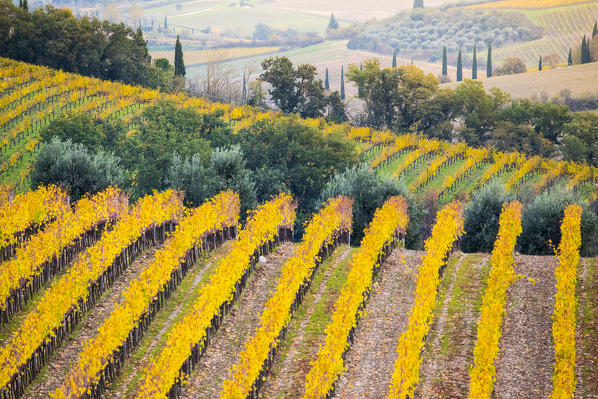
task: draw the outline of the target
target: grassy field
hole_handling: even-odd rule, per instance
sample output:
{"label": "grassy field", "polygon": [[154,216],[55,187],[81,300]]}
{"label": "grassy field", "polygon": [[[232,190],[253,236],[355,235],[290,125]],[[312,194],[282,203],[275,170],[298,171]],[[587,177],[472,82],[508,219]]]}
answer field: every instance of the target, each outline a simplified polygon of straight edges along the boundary
{"label": "grassy field", "polygon": [[[221,59],[228,60],[277,52],[280,47],[255,47],[251,48],[232,48],[213,50],[198,50],[184,51],[184,59],[186,66],[190,66],[207,62],[210,58],[212,54],[217,56]],[[174,61],[174,51],[156,51],[151,53],[152,58],[167,58],[172,64]]]}
{"label": "grassy field", "polygon": [[592,29],[598,18],[598,2],[593,2],[541,9],[514,10],[522,12],[535,24],[544,28],[545,32],[541,39],[525,43],[497,48],[494,54],[497,61],[510,56],[517,56],[529,65],[536,65],[540,56],[546,56],[552,54],[557,54],[562,62],[566,62],[568,53],[570,48],[576,49],[580,46],[582,35],[591,35]]}
{"label": "grassy field", "polygon": [[[309,0],[280,0],[272,2],[268,2],[263,5],[272,9],[290,11],[316,15],[329,16],[332,11],[339,18],[350,21],[365,21],[374,18],[379,19],[391,16],[400,11],[412,8],[413,4],[413,0],[378,0],[374,2],[368,2],[367,4],[360,0],[346,0],[342,1],[338,0],[327,1]],[[426,1],[426,6],[430,7],[444,4],[453,1],[447,0],[436,0],[434,1]]]}
{"label": "grassy field", "polygon": [[[209,26],[215,31],[229,35],[245,36],[251,35],[256,24],[264,23],[273,27],[283,29],[291,28],[302,32],[314,31],[323,36],[326,30],[331,12],[334,12],[337,19],[342,26],[352,22],[362,22],[375,18],[379,19],[391,16],[400,11],[411,8],[413,4],[413,0],[381,0],[365,5],[362,1],[356,0],[341,1],[337,0],[324,2],[312,0],[246,1],[246,6],[241,7],[237,1],[215,0],[200,0],[196,1],[174,2],[172,4],[156,6],[151,5],[144,8],[144,16],[149,17],[154,17],[158,23],[162,23],[164,16],[168,16],[169,26],[192,29],[204,29]],[[442,5],[450,0],[437,0],[426,4],[430,6]]]}
{"label": "grassy field", "polygon": [[[550,96],[557,95],[562,89],[569,89],[574,97],[581,96],[585,94],[598,94],[598,86],[594,82],[598,82],[598,63],[594,62],[589,64],[579,65],[548,70],[540,72],[529,72],[524,74],[500,76],[482,80],[486,89],[496,87],[510,94],[515,97],[530,97],[544,93]],[[457,82],[441,85],[447,87],[456,88]]]}
{"label": "grassy field", "polygon": [[[168,16],[168,23],[170,27],[192,29],[203,29],[210,27],[212,31],[230,36],[246,37],[253,33],[256,24],[263,23],[275,28],[284,29],[291,28],[302,32],[313,31],[324,36],[329,20],[329,15],[321,15],[306,13],[300,13],[290,10],[276,9],[260,5],[242,7],[236,2],[216,0],[218,1],[191,1],[144,9],[144,16],[153,17],[157,22],[162,23],[164,16]],[[337,19],[341,25],[349,23],[341,18]]]}

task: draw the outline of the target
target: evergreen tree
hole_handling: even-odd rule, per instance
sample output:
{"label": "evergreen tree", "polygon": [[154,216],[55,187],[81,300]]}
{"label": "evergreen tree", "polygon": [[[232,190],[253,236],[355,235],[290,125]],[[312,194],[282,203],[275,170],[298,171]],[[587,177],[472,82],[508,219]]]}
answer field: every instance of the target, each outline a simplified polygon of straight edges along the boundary
{"label": "evergreen tree", "polygon": [[326,68],[325,75],[325,89],[328,90],[330,89],[329,82],[329,73],[328,68]]}
{"label": "evergreen tree", "polygon": [[443,48],[442,71],[442,75],[444,76],[446,76],[448,75],[448,71],[447,50],[445,45]]}
{"label": "evergreen tree", "polygon": [[492,65],[492,46],[490,43],[488,47],[487,64],[487,77],[492,77],[493,72]]}
{"label": "evergreen tree", "polygon": [[340,92],[340,96],[341,100],[345,100],[345,94],[344,75],[344,67],[341,67],[341,75]]}
{"label": "evergreen tree", "polygon": [[23,8],[22,0],[19,0],[19,8]]}
{"label": "evergreen tree", "polygon": [[27,0],[23,0],[22,7],[25,11],[29,11],[28,6],[28,2]]}
{"label": "evergreen tree", "polygon": [[362,72],[363,68],[363,63],[361,63],[360,65],[360,69]]}
{"label": "evergreen tree", "polygon": [[334,16],[334,13],[331,13],[331,16],[329,21],[328,30],[335,30],[339,28],[339,25]]}
{"label": "evergreen tree", "polygon": [[165,16],[164,19],[164,29],[168,29],[167,16]]}
{"label": "evergreen tree", "polygon": [[584,64],[589,62],[588,57],[587,59],[588,47],[585,35],[584,36],[582,41],[581,50],[581,63]]}
{"label": "evergreen tree", "polygon": [[179,39],[179,38],[178,34],[175,46],[175,57],[174,62],[175,72],[175,76],[185,76],[186,73],[184,64],[182,46]]}
{"label": "evergreen tree", "polygon": [[327,120],[336,123],[342,123],[347,121],[347,117],[344,105],[341,100],[339,93],[336,91],[331,93],[328,99],[328,105]]}
{"label": "evergreen tree", "polygon": [[397,67],[397,50],[395,49],[393,50],[392,67],[395,68]]}
{"label": "evergreen tree", "polygon": [[542,72],[542,56],[540,56],[540,61],[538,61],[538,72]]}
{"label": "evergreen tree", "polygon": [[413,8],[415,9],[418,8],[424,8],[424,1],[422,0],[414,0]]}
{"label": "evergreen tree", "polygon": [[570,47],[568,58],[568,66],[572,66],[573,65],[572,54],[572,50]]}
{"label": "evergreen tree", "polygon": [[472,74],[472,79],[475,80],[477,79],[477,50],[476,43],[474,43],[473,52]]}
{"label": "evergreen tree", "polygon": [[242,87],[242,102],[243,104],[246,103],[247,93],[246,78],[245,74],[243,74]]}
{"label": "evergreen tree", "polygon": [[598,22],[595,22],[594,28],[593,29],[592,38],[593,38],[598,35]]}
{"label": "evergreen tree", "polygon": [[462,52],[460,48],[458,53],[457,68],[457,75],[456,79],[458,82],[463,80],[462,61]]}

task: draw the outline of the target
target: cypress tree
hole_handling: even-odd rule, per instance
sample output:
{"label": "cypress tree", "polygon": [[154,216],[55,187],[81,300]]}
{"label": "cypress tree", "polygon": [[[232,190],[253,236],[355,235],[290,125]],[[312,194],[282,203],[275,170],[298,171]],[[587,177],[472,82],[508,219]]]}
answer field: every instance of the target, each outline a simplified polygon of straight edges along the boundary
{"label": "cypress tree", "polygon": [[23,8],[22,0],[19,0],[19,8]]}
{"label": "cypress tree", "polygon": [[473,52],[472,74],[472,79],[475,80],[477,79],[477,50],[476,43],[474,43]]}
{"label": "cypress tree", "polygon": [[345,100],[345,95],[344,76],[344,67],[341,67],[341,75],[340,92],[341,100]]}
{"label": "cypress tree", "polygon": [[175,72],[175,76],[185,76],[186,73],[184,64],[182,46],[179,39],[179,38],[178,34],[175,46],[175,57],[174,62]]}
{"label": "cypress tree", "polygon": [[539,57],[538,71],[542,71],[542,56]]}
{"label": "cypress tree", "polygon": [[242,103],[245,104],[247,96],[246,79],[245,73],[244,75],[243,73],[242,88]]}
{"label": "cypress tree", "polygon": [[395,49],[393,50],[392,67],[395,68],[397,67],[397,50]]}
{"label": "cypress tree", "polygon": [[462,69],[462,52],[460,48],[458,53],[457,68],[457,75],[456,79],[458,82],[463,80]]}
{"label": "cypress tree", "polygon": [[165,16],[164,19],[164,29],[168,29],[167,16]]}
{"label": "cypress tree", "polygon": [[363,71],[363,61],[360,65],[359,63],[359,70],[362,71]]}
{"label": "cypress tree", "polygon": [[424,8],[424,1],[422,0],[414,0],[413,8],[415,9],[418,8]]}
{"label": "cypress tree", "polygon": [[598,22],[595,22],[594,28],[593,29],[592,38],[593,38],[598,35]]}
{"label": "cypress tree", "polygon": [[448,73],[448,67],[447,62],[448,64],[447,57],[447,50],[445,45],[443,48],[442,71],[442,75],[447,77]]}
{"label": "cypress tree", "polygon": [[328,68],[326,68],[325,75],[325,89],[328,90],[330,89],[329,82],[329,73]]}
{"label": "cypress tree", "polygon": [[328,30],[335,30],[339,28],[339,25],[334,16],[334,13],[331,13],[331,16],[329,21]]}
{"label": "cypress tree", "polygon": [[493,72],[492,65],[492,47],[490,43],[488,47],[487,64],[487,77],[492,77]]}
{"label": "cypress tree", "polygon": [[582,41],[581,50],[581,63],[584,64],[588,62],[586,53],[587,53],[588,48],[585,35],[584,36]]}
{"label": "cypress tree", "polygon": [[572,66],[573,65],[572,56],[572,50],[570,47],[568,58],[568,66]]}
{"label": "cypress tree", "polygon": [[23,0],[23,8],[25,11],[29,11],[28,8],[28,4],[27,0]]}

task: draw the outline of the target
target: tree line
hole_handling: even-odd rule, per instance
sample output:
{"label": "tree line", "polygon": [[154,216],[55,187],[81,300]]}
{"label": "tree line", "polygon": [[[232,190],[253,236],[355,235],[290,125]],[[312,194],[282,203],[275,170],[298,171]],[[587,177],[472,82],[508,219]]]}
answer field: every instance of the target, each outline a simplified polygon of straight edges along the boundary
{"label": "tree line", "polygon": [[[464,141],[469,145],[491,147],[501,151],[518,151],[528,155],[539,155],[564,159],[598,166],[598,145],[594,139],[598,134],[598,115],[588,112],[572,113],[567,105],[572,101],[552,102],[542,102],[529,99],[514,99],[497,88],[486,91],[481,81],[467,79],[455,89],[441,88],[436,77],[412,65],[382,68],[377,59],[368,60],[360,66],[350,65],[345,78],[357,87],[358,96],[363,102],[362,110],[353,115],[349,115],[339,93],[326,90],[327,84],[316,78],[314,65],[300,65],[295,68],[287,57],[268,58],[262,65],[264,72],[260,77],[261,81],[267,84],[270,99],[274,107],[288,113],[297,113],[303,117],[325,117],[329,120],[337,122],[350,119],[353,124],[398,132],[421,132],[430,137],[448,141]],[[261,107],[266,107],[267,102],[260,98]],[[250,103],[258,101],[250,98]],[[341,81],[344,88],[344,76]]]}
{"label": "tree line", "polygon": [[9,0],[0,0],[0,56],[97,78],[120,81],[131,84],[139,84],[154,88],[159,87],[161,75],[159,68],[152,66],[146,43],[141,30],[134,31],[123,24],[116,24],[86,17],[77,19],[69,9],[57,9],[50,5],[28,12],[27,0],[22,1],[19,8]]}
{"label": "tree line", "polygon": [[[227,187],[241,194],[242,214],[281,191],[291,193],[298,203],[297,239],[301,234],[304,221],[328,199],[342,194],[354,198],[352,243],[357,246],[376,209],[392,195],[402,195],[407,199],[410,221],[406,237],[406,247],[413,249],[421,248],[433,225],[439,202],[416,198],[402,182],[389,178],[381,178],[365,164],[359,166],[355,143],[335,131],[325,135],[318,129],[300,122],[296,116],[279,117],[257,122],[234,133],[230,124],[223,120],[221,111],[203,114],[192,108],[179,108],[174,102],[159,102],[146,108],[134,121],[136,128],[130,131],[119,119],[104,123],[85,113],[78,112],[66,113],[52,122],[42,132],[43,144],[33,165],[31,185],[57,184],[67,188],[74,200],[87,193],[93,193],[115,184],[128,191],[134,199],[156,190],[175,188],[184,191],[186,206],[196,206]],[[503,185],[491,184],[473,195],[465,210],[467,234],[462,243],[462,249],[468,252],[490,251],[495,240],[502,204],[516,198],[526,203],[523,219],[524,233],[517,249],[526,254],[552,254],[548,238],[557,246],[560,239],[559,221],[566,203],[584,203],[579,195],[558,186],[534,198],[523,192],[505,193]],[[584,204],[582,250],[589,255],[596,252],[596,210]]]}

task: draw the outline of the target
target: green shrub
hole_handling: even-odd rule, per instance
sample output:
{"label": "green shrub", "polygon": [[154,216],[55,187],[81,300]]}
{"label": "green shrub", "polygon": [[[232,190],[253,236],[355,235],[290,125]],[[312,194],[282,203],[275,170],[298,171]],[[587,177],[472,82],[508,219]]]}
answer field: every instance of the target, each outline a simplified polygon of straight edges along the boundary
{"label": "green shrub", "polygon": [[504,203],[513,200],[505,191],[503,185],[496,183],[485,186],[474,194],[471,200],[467,205],[464,211],[464,216],[465,220],[464,227],[466,233],[463,236],[461,243],[461,249],[465,252],[484,252],[488,253],[492,251],[498,233],[499,225],[499,220],[502,209]]}
{"label": "green shrub", "polygon": [[68,140],[64,142],[54,137],[50,142],[42,146],[34,163],[31,174],[32,186],[37,187],[41,185],[55,184],[67,188],[73,202],[79,199],[86,193],[96,193],[103,190],[111,185],[122,185],[124,181],[124,172],[120,165],[120,160],[112,154],[103,152],[91,153],[81,144],[75,144]]}
{"label": "green shrub", "polygon": [[407,231],[406,244],[408,248],[419,248],[421,244],[421,222],[423,211],[421,204],[417,202],[406,186],[395,180],[380,180],[374,171],[365,165],[351,168],[334,176],[326,185],[321,194],[320,206],[328,199],[341,195],[345,195],[354,199],[353,212],[353,231],[351,237],[352,245],[359,245],[363,237],[365,227],[370,223],[377,208],[381,206],[390,196],[401,195],[407,199],[410,220]]}
{"label": "green shrub", "polygon": [[549,191],[539,195],[529,204],[525,208],[523,212],[522,225],[523,231],[518,240],[518,249],[520,253],[536,255],[554,255],[553,247],[557,249],[561,238],[560,228],[564,215],[564,211],[567,205],[574,203],[580,204],[583,208],[581,231],[582,235],[582,244],[581,251],[583,256],[589,256],[596,253],[596,230],[597,220],[596,215],[575,193],[557,185]]}
{"label": "green shrub", "polygon": [[189,206],[197,206],[224,189],[231,189],[239,194],[241,202],[241,215],[243,219],[248,210],[254,208],[256,203],[255,187],[251,172],[246,169],[242,151],[237,145],[226,149],[219,148],[215,149],[210,159],[204,163],[199,153],[189,158],[183,158],[176,153],[172,154],[171,164],[168,170],[166,179],[168,186],[185,191],[185,203]]}

